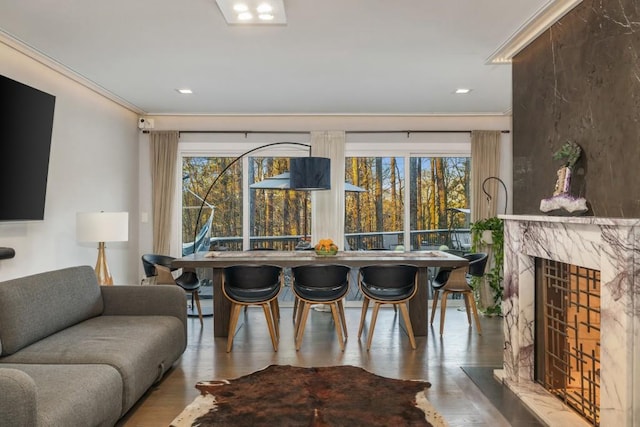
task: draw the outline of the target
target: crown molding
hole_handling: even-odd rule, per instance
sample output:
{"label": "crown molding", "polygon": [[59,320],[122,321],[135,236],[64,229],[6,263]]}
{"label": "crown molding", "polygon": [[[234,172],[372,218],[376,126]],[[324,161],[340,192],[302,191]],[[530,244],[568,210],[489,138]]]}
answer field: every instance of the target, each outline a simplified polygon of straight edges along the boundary
{"label": "crown molding", "polygon": [[59,62],[0,29],[0,42],[36,61],[64,76],[123,107],[137,114],[146,114],[144,110],[132,104],[71,69],[63,65]]}
{"label": "crown molding", "polygon": [[514,56],[576,6],[583,0],[551,0],[541,8],[512,35],[493,53],[489,57],[486,62],[488,65],[495,64],[510,64]]}

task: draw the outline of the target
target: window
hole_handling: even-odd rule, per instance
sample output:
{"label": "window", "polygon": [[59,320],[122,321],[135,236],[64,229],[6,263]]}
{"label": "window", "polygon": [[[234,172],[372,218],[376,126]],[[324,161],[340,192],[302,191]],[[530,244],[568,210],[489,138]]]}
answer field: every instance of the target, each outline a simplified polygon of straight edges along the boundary
{"label": "window", "polygon": [[[439,249],[442,245],[454,250],[465,251],[470,250],[469,227],[469,199],[470,157],[408,157],[409,171],[405,171],[405,157],[348,157],[346,161],[345,175],[348,182],[355,186],[355,191],[345,191],[345,239],[350,250],[405,249],[405,215],[408,215],[410,250]],[[405,211],[405,200],[408,200],[409,211]]]}
{"label": "window", "polygon": [[345,174],[347,181],[357,187],[354,191],[345,191],[345,240],[351,250],[364,249],[393,249],[403,244],[404,216],[404,194],[405,190],[404,157],[347,157],[345,161]]}
{"label": "window", "polygon": [[[242,163],[236,163],[221,175],[225,168],[233,161],[235,157],[183,157],[182,172],[183,179],[182,194],[182,235],[183,253],[193,253],[194,236],[202,235],[211,236],[213,245],[212,249],[218,249],[222,247],[234,250],[242,250],[242,214],[243,210]],[[219,175],[218,181],[207,196],[207,191]],[[200,206],[204,206],[201,217],[197,218]],[[207,249],[207,245],[200,244],[198,249],[203,248]]]}
{"label": "window", "polygon": [[410,157],[410,217],[411,245],[412,249],[439,249],[442,245],[453,250],[465,252],[470,250],[469,216],[470,166],[470,157]]}
{"label": "window", "polygon": [[310,219],[309,199],[306,192],[287,190],[289,183],[289,158],[252,158],[250,162],[250,224],[251,248],[265,248],[281,250],[294,250],[307,235]]}
{"label": "window", "polygon": [[[238,161],[225,171],[226,168],[236,157],[183,157],[182,220],[182,234],[183,254],[192,253],[195,241],[197,250],[244,250],[246,246],[243,232],[244,216],[248,211],[248,247],[252,249],[263,248],[282,250],[293,250],[308,233],[308,224],[310,224],[310,203],[307,193],[287,190],[289,182],[288,175],[289,157],[248,157],[246,162],[248,166],[247,181],[249,185],[247,202],[243,198],[243,162]],[[200,206],[204,206],[201,217],[197,218]],[[218,177],[218,180],[207,195],[208,189]],[[247,210],[243,204],[247,203]]]}

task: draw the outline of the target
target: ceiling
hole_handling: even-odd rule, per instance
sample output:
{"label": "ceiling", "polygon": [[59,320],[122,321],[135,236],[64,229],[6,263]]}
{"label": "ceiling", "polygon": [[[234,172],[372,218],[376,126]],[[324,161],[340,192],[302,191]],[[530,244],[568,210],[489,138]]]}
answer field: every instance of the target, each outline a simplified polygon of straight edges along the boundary
{"label": "ceiling", "polygon": [[[488,64],[487,59],[520,28],[551,1],[547,0],[285,0],[287,25],[251,26],[228,25],[214,0],[113,0],[98,2],[82,0],[25,0],[0,2],[0,36],[37,51],[118,98],[140,114],[411,114],[505,114],[511,110],[511,65]],[[456,88],[472,88],[468,95],[454,95]],[[193,89],[192,95],[180,95],[176,89],[185,87]]]}

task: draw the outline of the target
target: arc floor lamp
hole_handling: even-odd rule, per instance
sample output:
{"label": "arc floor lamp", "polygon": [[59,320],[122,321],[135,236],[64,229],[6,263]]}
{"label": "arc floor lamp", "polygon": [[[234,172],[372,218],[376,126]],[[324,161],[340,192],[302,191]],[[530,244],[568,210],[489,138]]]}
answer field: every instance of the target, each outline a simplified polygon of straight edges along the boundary
{"label": "arc floor lamp", "polygon": [[208,197],[220,178],[231,167],[240,160],[250,154],[268,147],[279,145],[290,145],[303,146],[309,149],[309,157],[291,157],[289,160],[290,185],[289,190],[305,191],[326,190],[331,189],[330,180],[330,159],[322,157],[312,157],[311,145],[297,142],[273,142],[254,148],[243,153],[235,158],[227,165],[223,169],[215,178],[205,194],[197,214],[193,238],[195,243],[197,236],[200,219]]}

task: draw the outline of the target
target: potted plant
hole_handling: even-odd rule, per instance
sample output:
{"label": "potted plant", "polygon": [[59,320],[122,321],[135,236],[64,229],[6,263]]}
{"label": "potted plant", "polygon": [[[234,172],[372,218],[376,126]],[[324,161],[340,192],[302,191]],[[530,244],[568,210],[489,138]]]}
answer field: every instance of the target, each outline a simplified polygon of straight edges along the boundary
{"label": "potted plant", "polygon": [[481,284],[484,278],[491,289],[493,300],[491,305],[482,304],[482,301],[477,301],[480,310],[483,314],[490,315],[501,315],[501,305],[503,293],[503,268],[504,246],[504,225],[502,219],[495,217],[488,218],[471,223],[472,245],[473,252],[489,252],[489,258],[483,278],[473,277],[471,284],[477,297],[479,296]]}

